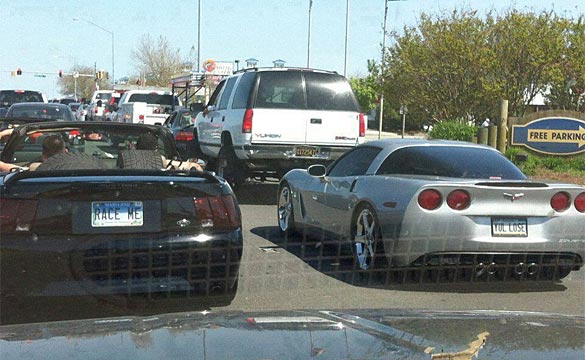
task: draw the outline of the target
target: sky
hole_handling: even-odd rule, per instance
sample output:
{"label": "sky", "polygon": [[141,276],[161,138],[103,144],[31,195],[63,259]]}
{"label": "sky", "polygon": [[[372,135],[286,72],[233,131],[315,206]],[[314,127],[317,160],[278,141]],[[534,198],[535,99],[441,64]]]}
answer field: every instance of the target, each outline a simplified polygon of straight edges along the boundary
{"label": "sky", "polygon": [[[2,39],[0,46],[0,89],[25,89],[43,91],[49,98],[60,97],[57,82],[59,69],[68,72],[75,64],[94,66],[112,73],[112,43],[111,34],[85,21],[91,21],[114,33],[114,61],[116,78],[137,74],[132,52],[146,33],[153,38],[163,35],[186,59],[192,48],[197,49],[198,0],[104,0],[94,1],[60,0],[0,0],[0,32]],[[287,66],[305,67],[307,63],[308,15],[309,0],[201,0],[201,62],[210,59],[221,61],[245,60],[252,57],[259,60],[258,66],[272,66],[272,60],[284,59]],[[585,14],[585,2],[581,0],[406,0],[388,2],[387,32],[400,31],[405,26],[415,26],[422,12],[437,15],[457,9],[471,9],[483,14],[491,10],[502,12],[511,8],[536,12],[553,10],[563,16],[576,17]],[[310,63],[311,67],[344,73],[344,65],[346,0],[313,0]],[[367,59],[380,59],[385,0],[349,0],[348,77],[367,75]],[[10,73],[20,67],[24,72],[31,71],[51,73],[45,79],[29,74],[13,77]]]}

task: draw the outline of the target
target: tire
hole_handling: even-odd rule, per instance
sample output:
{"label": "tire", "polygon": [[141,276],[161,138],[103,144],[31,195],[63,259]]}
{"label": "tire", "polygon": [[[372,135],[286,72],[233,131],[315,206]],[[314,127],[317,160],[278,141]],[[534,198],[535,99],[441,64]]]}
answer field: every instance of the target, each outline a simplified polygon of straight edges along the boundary
{"label": "tire", "polygon": [[206,157],[203,153],[200,146],[198,139],[197,129],[193,129],[193,139],[191,143],[190,144],[190,155],[192,155],[198,158],[198,159],[202,159]]}
{"label": "tire", "polygon": [[277,212],[277,217],[280,233],[283,235],[292,235],[295,231],[293,199],[292,198],[292,192],[288,184],[283,184],[279,190]]}
{"label": "tire", "polygon": [[160,154],[155,150],[123,150],[119,152],[117,163],[118,167],[125,169],[134,169],[153,170],[157,169],[160,170],[164,168],[163,160]]}
{"label": "tire", "polygon": [[371,206],[366,204],[359,207],[356,210],[354,219],[352,223],[351,243],[356,267],[361,270],[369,271],[386,267],[388,263],[385,258],[384,247],[382,240],[382,235],[377,216],[374,210]]}
{"label": "tire", "polygon": [[37,171],[66,170],[76,170],[99,169],[106,169],[107,167],[102,161],[90,155],[82,153],[76,153],[66,152],[64,153],[56,154],[50,157],[37,167]]}
{"label": "tire", "polygon": [[232,146],[223,146],[220,150],[215,166],[217,175],[224,178],[233,188],[237,188],[244,183],[246,179],[245,170],[243,164],[237,157]]}

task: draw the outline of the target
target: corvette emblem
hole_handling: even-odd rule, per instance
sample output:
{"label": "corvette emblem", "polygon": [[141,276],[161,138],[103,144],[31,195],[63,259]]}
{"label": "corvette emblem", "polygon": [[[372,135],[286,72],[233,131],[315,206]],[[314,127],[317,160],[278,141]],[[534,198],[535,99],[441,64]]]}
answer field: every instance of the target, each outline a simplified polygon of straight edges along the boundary
{"label": "corvette emblem", "polygon": [[523,197],[524,197],[524,193],[519,193],[513,194],[507,193],[503,193],[503,196],[513,202],[514,201],[519,199]]}

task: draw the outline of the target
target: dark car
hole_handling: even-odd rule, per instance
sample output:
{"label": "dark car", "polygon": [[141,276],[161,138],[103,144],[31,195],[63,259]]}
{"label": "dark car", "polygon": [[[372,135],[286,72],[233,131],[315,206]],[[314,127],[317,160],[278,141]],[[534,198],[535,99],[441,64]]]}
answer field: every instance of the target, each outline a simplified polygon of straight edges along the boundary
{"label": "dark car", "polygon": [[19,103],[11,106],[6,114],[6,118],[31,118],[51,120],[70,121],[74,121],[75,119],[69,106],[63,104],[53,103]]}
{"label": "dark car", "polygon": [[[170,170],[160,159],[176,157],[174,138],[162,127],[133,124],[76,122],[46,122],[20,126],[11,134],[1,155],[1,160],[29,168],[18,172],[0,175],[0,248],[1,324],[14,322],[15,310],[34,300],[34,304],[80,297],[103,298],[107,301],[176,301],[186,301],[191,308],[207,301],[217,304],[233,299],[235,292],[242,250],[242,230],[239,206],[228,183],[208,172],[192,170]],[[67,150],[44,159],[43,144],[47,138],[62,140]],[[157,145],[155,151],[141,148],[144,139],[153,139]],[[33,172],[35,162],[41,162]]]}
{"label": "dark car", "polygon": [[195,115],[190,109],[179,109],[172,112],[170,116],[166,120],[163,125],[163,127],[170,129],[175,139],[179,153],[182,159],[188,159],[197,155],[192,148],[192,144],[194,137],[193,131],[195,124]]}

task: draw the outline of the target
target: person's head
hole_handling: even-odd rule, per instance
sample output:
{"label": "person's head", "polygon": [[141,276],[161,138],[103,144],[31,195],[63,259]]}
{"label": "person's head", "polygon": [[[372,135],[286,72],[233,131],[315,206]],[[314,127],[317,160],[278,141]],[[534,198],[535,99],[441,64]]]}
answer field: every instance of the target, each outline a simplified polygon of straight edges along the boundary
{"label": "person's head", "polygon": [[52,135],[45,138],[42,143],[42,151],[43,161],[50,157],[56,154],[62,153],[66,151],[64,142],[60,136]]}
{"label": "person's head", "polygon": [[136,149],[139,150],[157,150],[158,148],[158,141],[157,137],[150,133],[140,134],[136,143]]}

